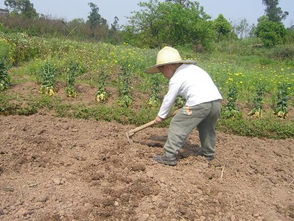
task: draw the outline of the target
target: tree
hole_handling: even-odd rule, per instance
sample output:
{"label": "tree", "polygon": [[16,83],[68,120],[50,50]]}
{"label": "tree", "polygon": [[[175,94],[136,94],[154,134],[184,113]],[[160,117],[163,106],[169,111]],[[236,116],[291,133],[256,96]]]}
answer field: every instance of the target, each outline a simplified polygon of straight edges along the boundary
{"label": "tree", "polygon": [[219,41],[221,40],[230,38],[231,35],[232,37],[232,32],[233,28],[232,26],[221,13],[216,20],[215,18],[214,25],[214,27],[217,33],[217,40]]}
{"label": "tree", "polygon": [[264,46],[269,47],[276,46],[274,45],[280,44],[285,42],[286,30],[283,24],[279,22],[270,21],[267,16],[264,16],[259,19],[259,22],[256,28],[255,32],[258,38],[259,37],[263,42]]}
{"label": "tree", "polygon": [[90,15],[88,17],[88,21],[87,21],[90,25],[91,29],[94,29],[98,27],[99,26],[105,26],[107,25],[107,21],[99,14],[99,9],[96,4],[95,4],[91,2],[90,1],[89,5],[91,9]]}
{"label": "tree", "polygon": [[115,44],[120,43],[122,39],[121,38],[121,34],[119,24],[118,26],[119,19],[116,15],[114,18],[114,22],[111,25],[111,27],[108,34],[109,35],[108,39],[110,43]]}
{"label": "tree", "polygon": [[289,13],[286,11],[283,12],[281,8],[279,6],[278,8],[279,0],[262,0],[263,4],[266,6],[265,13],[266,11],[266,16],[268,16],[269,20],[275,22],[280,22],[286,18]]}
{"label": "tree", "polygon": [[248,36],[251,37],[251,38],[256,36],[256,25],[254,24],[252,24],[249,30]]}
{"label": "tree", "polygon": [[245,18],[243,19],[241,19],[240,23],[235,25],[234,28],[235,32],[238,36],[238,37],[242,39],[249,36],[250,34],[251,27],[250,26]]}
{"label": "tree", "polygon": [[33,5],[30,1],[31,0],[5,0],[4,3],[6,7],[10,8],[10,11],[11,9],[13,13],[21,15],[28,18],[34,18],[38,17],[38,14],[35,9]]}
{"label": "tree", "polygon": [[73,25],[80,25],[85,24],[85,22],[83,18],[76,18],[72,20],[69,22],[69,23]]}
{"label": "tree", "polygon": [[192,3],[193,5],[193,2],[189,0],[166,0],[166,2],[172,2],[173,3],[182,5],[183,7],[187,7],[188,8]]}
{"label": "tree", "polygon": [[119,19],[116,15],[114,18],[114,21],[111,25],[111,29],[109,30],[114,31],[118,31],[119,29],[119,24],[118,26]]}
{"label": "tree", "polygon": [[102,40],[106,38],[107,38],[108,32],[108,27],[106,19],[103,18],[99,13],[99,9],[95,3],[90,2],[89,5],[91,9],[90,13],[88,17],[87,23],[90,27],[91,35],[92,37],[98,40]]}
{"label": "tree", "polygon": [[173,1],[160,2],[157,0],[151,0],[148,2],[142,2],[138,4],[142,9],[141,11],[135,12],[133,16],[129,18],[129,24],[124,29],[131,41],[138,46],[160,47],[165,45],[199,44],[208,47],[209,43],[213,41],[215,32],[212,26],[212,22],[207,19],[211,18],[204,12],[203,7],[200,7],[199,3],[190,1],[185,1],[186,5],[180,4]]}

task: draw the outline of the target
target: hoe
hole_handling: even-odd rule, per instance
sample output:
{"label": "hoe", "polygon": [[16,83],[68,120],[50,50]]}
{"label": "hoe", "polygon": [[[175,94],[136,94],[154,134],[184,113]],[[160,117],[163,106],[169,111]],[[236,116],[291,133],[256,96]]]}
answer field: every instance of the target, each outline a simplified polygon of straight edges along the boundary
{"label": "hoe", "polygon": [[[142,130],[155,124],[156,123],[155,120],[153,120],[145,124],[131,130],[127,132],[126,131],[126,136],[128,140],[129,144],[133,144],[133,140],[131,138],[134,134]],[[171,117],[175,116],[178,111],[177,109],[173,114],[168,117],[167,119]]]}
{"label": "hoe", "polygon": [[130,130],[131,131],[126,132],[126,136],[130,145],[131,143],[132,145],[133,141],[131,138],[133,135],[139,131],[140,131],[155,124],[155,120],[153,120],[149,122],[134,129]]}

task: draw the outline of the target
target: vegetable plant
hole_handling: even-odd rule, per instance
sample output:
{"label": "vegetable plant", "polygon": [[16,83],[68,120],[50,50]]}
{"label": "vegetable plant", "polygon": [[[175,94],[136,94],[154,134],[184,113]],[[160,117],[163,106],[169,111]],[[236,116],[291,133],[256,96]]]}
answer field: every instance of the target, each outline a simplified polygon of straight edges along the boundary
{"label": "vegetable plant", "polygon": [[132,67],[130,63],[126,61],[122,61],[121,64],[121,72],[119,76],[119,93],[120,95],[118,103],[122,106],[128,107],[132,104],[133,100],[132,96],[131,95],[131,85],[130,87],[131,81],[131,75],[132,77],[131,71],[132,71],[131,67]]}
{"label": "vegetable plant", "polygon": [[181,96],[177,96],[175,103],[175,106],[178,108],[180,108],[184,106],[186,102],[186,99],[185,98]]}
{"label": "vegetable plant", "polygon": [[47,62],[41,67],[41,72],[42,84],[40,88],[40,92],[43,94],[48,94],[46,95],[53,96],[56,92],[55,85],[56,81],[56,77],[57,69],[54,64]]}
{"label": "vegetable plant", "polygon": [[263,83],[259,82],[256,87],[256,92],[255,96],[253,100],[253,104],[254,106],[252,110],[250,111],[248,115],[251,116],[257,117],[258,118],[262,117],[263,105],[263,100],[265,92],[265,85]]}
{"label": "vegetable plant", "polygon": [[285,119],[287,115],[288,111],[288,107],[289,93],[288,89],[290,86],[290,84],[284,82],[280,84],[278,88],[277,99],[276,105],[274,110],[274,114],[281,118]]}
{"label": "vegetable plant", "polygon": [[242,116],[238,108],[236,103],[237,101],[238,94],[238,90],[236,86],[235,85],[231,85],[228,92],[227,97],[228,102],[227,103],[225,106],[222,114],[224,118],[234,118]]}
{"label": "vegetable plant", "polygon": [[159,105],[160,103],[160,94],[161,86],[159,78],[159,75],[152,75],[151,78],[151,94],[149,99],[148,100],[148,105],[153,106],[154,106],[154,107]]}
{"label": "vegetable plant", "polygon": [[0,91],[2,91],[8,89],[10,85],[10,78],[8,74],[6,65],[5,64],[3,61],[0,61]]}
{"label": "vegetable plant", "polygon": [[74,62],[71,62],[69,68],[69,70],[66,81],[67,81],[66,93],[68,97],[75,97],[77,96],[77,92],[75,88],[75,84],[76,78],[78,74],[80,69],[79,68],[79,64]]}
{"label": "vegetable plant", "polygon": [[105,70],[101,70],[98,78],[98,89],[96,93],[96,101],[99,102],[105,102],[109,96],[109,94],[106,89],[105,87],[106,81],[108,77],[108,76]]}

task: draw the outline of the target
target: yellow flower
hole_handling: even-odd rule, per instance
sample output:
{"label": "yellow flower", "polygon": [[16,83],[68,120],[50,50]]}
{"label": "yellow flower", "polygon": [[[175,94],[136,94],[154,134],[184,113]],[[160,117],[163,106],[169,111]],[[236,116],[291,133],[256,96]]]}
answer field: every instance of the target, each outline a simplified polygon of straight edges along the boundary
{"label": "yellow flower", "polygon": [[282,118],[286,118],[286,113],[282,111],[279,111],[277,114],[277,116]]}
{"label": "yellow flower", "polygon": [[98,94],[96,97],[96,101],[98,102],[102,102],[106,100],[106,94],[104,93],[100,93],[102,94]]}
{"label": "yellow flower", "polygon": [[53,96],[55,93],[53,89],[51,88],[50,87],[48,94],[50,95],[48,96]]}

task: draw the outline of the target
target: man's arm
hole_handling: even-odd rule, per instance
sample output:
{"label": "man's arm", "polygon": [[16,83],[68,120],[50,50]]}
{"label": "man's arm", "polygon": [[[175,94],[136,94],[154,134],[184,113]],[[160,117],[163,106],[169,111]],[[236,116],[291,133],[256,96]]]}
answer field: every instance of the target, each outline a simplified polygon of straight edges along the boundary
{"label": "man's arm", "polygon": [[154,123],[159,123],[165,120],[165,119],[158,116],[157,116],[154,121],[156,122]]}
{"label": "man's arm", "polygon": [[158,117],[164,119],[168,116],[169,112],[175,101],[178,94],[178,93],[180,86],[178,82],[170,82],[168,93],[165,96],[161,105],[160,109],[158,113]]}

